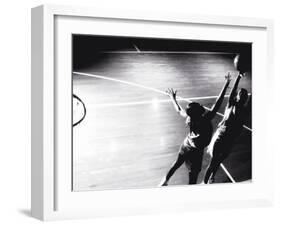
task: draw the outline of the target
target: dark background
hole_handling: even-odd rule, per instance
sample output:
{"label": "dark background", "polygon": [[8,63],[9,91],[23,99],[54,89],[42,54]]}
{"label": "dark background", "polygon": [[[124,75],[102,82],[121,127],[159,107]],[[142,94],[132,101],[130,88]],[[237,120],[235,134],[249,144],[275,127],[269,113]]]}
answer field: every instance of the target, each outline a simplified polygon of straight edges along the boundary
{"label": "dark background", "polygon": [[90,65],[97,64],[103,60],[102,52],[119,51],[135,51],[134,44],[142,51],[158,51],[162,52],[173,51],[179,51],[218,52],[222,52],[238,54],[243,54],[247,60],[246,64],[249,65],[248,71],[251,71],[251,53],[252,51],[251,44],[247,43],[230,42],[212,41],[184,40],[161,39],[157,38],[147,38],[125,37],[103,36],[75,35],[73,35],[73,70],[81,69]]}

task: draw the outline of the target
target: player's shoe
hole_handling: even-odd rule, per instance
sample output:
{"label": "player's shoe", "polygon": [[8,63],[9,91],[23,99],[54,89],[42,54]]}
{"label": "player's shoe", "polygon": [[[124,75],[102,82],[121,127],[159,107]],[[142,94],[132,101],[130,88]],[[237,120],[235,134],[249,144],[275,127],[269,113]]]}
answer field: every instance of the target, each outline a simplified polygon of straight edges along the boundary
{"label": "player's shoe", "polygon": [[168,186],[168,181],[164,178],[160,183],[158,186],[160,187],[164,186]]}
{"label": "player's shoe", "polygon": [[212,184],[215,183],[215,178],[213,176],[209,179],[208,184]]}

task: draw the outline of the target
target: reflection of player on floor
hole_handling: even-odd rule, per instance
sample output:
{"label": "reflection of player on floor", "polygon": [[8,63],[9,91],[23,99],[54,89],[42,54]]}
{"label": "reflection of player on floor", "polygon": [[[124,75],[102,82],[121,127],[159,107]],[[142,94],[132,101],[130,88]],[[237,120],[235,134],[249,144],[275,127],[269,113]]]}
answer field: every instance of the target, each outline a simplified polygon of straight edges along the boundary
{"label": "reflection of player on floor", "polygon": [[217,171],[219,166],[223,161],[229,154],[232,145],[234,141],[242,131],[244,121],[251,105],[251,97],[248,101],[248,94],[246,89],[240,89],[238,93],[236,92],[240,79],[244,74],[239,73],[235,81],[234,87],[232,89],[227,106],[226,107],[223,119],[219,124],[217,129],[210,143],[208,151],[212,158],[209,166],[205,174],[204,183],[209,183],[214,182],[214,177]]}
{"label": "reflection of player on floor", "polygon": [[195,102],[189,103],[185,110],[179,105],[176,99],[176,94],[177,92],[172,89],[168,89],[167,93],[170,97],[173,103],[176,110],[182,117],[186,118],[186,123],[189,127],[190,130],[183,142],[180,148],[177,159],[161,182],[160,186],[167,186],[170,178],[179,167],[185,162],[186,166],[189,171],[189,184],[196,184],[198,175],[201,170],[202,160],[204,148],[208,145],[211,139],[213,128],[211,122],[222,103],[225,93],[230,81],[230,74],[225,76],[226,82],[216,102],[210,111],[205,112],[205,108],[198,103]]}

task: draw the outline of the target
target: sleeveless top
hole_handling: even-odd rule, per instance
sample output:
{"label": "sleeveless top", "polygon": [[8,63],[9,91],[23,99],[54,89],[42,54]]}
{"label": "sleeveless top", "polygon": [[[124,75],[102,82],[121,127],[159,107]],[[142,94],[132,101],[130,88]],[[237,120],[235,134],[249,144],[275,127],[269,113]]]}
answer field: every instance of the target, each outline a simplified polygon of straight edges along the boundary
{"label": "sleeveless top", "polygon": [[211,121],[212,117],[210,116],[209,111],[203,115],[202,118],[197,121],[192,121],[188,123],[189,128],[189,132],[186,137],[184,141],[184,145],[186,146],[190,146],[194,148],[203,149],[207,146],[208,146],[211,140],[212,135],[213,131],[213,127]]}

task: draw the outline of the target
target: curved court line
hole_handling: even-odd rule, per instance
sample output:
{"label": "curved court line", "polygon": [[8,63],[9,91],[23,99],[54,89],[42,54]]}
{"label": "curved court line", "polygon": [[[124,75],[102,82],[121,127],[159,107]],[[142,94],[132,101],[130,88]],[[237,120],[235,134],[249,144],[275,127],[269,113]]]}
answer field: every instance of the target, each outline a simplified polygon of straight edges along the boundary
{"label": "curved court line", "polygon": [[[145,86],[135,83],[117,79],[99,75],[87,73],[79,72],[73,72],[73,74],[81,75],[91,77],[98,78],[111,81],[117,82],[141,88],[148,90],[149,90],[162,94],[167,95],[166,92],[150,87]],[[232,183],[236,183],[236,182],[229,172],[222,163],[220,165],[223,170],[231,181]],[[190,102],[193,98],[185,98],[178,96],[178,99],[183,101]],[[246,129],[250,131],[252,131],[251,129],[246,126],[242,126]],[[217,113],[218,115],[222,116],[224,115],[218,112]],[[209,110],[211,109],[204,106],[205,109]],[[209,97],[201,97],[201,99],[206,98],[206,99]],[[195,97],[195,98],[199,99],[199,97]],[[214,97],[212,96],[211,96],[212,98]]]}
{"label": "curved court line", "polygon": [[86,116],[87,111],[84,103],[77,95],[73,94],[73,98],[75,98],[81,103],[83,108],[83,112],[84,114],[83,115],[77,122],[73,123],[73,127],[77,126],[79,124],[83,121]]}
{"label": "curved court line", "polygon": [[166,95],[166,93],[165,92],[154,88],[141,85],[135,83],[122,80],[111,78],[104,76],[94,74],[79,72],[73,72],[73,74],[81,75],[91,77],[98,78],[106,80],[113,81],[129,85],[145,89],[149,90],[162,94]]}

